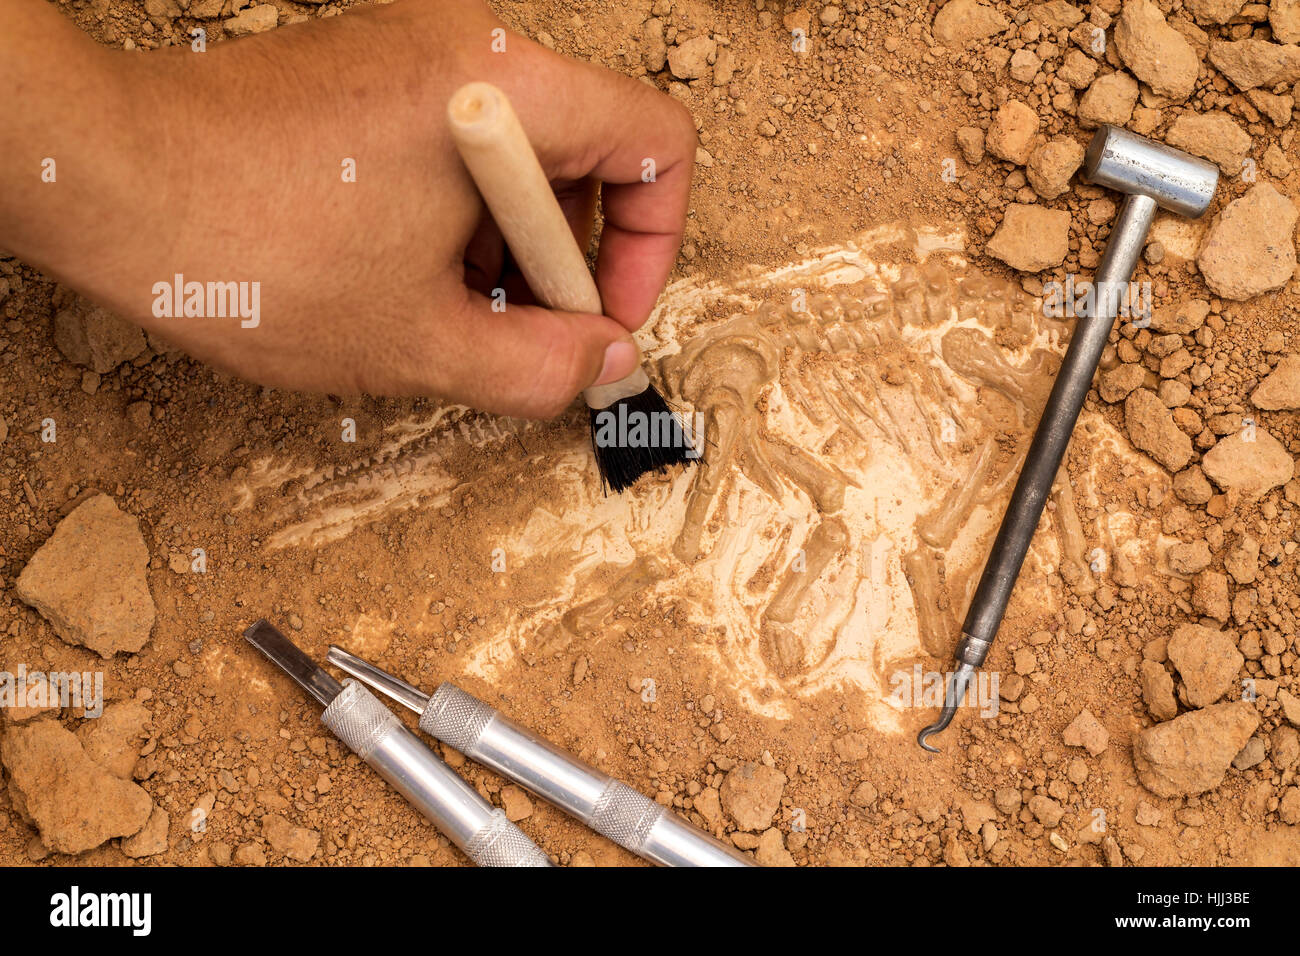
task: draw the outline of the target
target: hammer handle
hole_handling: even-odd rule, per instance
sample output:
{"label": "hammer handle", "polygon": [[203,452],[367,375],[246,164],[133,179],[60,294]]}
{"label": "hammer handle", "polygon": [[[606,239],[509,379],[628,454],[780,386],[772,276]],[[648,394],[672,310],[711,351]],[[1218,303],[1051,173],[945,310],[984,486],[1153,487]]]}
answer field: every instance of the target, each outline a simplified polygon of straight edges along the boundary
{"label": "hammer handle", "polygon": [[981,667],[999,627],[1024,560],[1118,313],[1119,296],[1125,295],[1156,210],[1156,201],[1145,195],[1129,194],[1125,199],[1094,279],[1094,305],[1090,315],[1078,317],[1063,363],[1038,424],[1027,455],[963,625],[957,653],[960,663]]}

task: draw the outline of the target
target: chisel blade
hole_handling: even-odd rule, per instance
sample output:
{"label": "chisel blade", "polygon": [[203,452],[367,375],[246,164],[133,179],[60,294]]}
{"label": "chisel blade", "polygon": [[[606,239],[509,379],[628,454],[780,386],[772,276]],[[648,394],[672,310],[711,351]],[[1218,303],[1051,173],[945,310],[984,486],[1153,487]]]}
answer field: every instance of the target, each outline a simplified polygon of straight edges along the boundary
{"label": "chisel blade", "polygon": [[245,639],[279,667],[323,706],[328,706],[342,690],[341,685],[265,619],[260,619],[244,632]]}

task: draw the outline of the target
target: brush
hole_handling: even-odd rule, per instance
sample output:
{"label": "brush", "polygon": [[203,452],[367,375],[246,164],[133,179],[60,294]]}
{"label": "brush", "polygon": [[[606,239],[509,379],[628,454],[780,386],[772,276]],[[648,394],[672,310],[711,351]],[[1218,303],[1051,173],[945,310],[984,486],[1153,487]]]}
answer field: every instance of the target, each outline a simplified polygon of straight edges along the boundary
{"label": "brush", "polygon": [[[447,104],[450,130],[457,149],[533,294],[547,306],[565,311],[604,314],[600,296],[577,241],[511,105],[501,89],[485,82],[473,82],[458,89]],[[590,387],[582,393],[590,411],[590,433],[602,485],[618,493],[632,486],[641,475],[695,460],[699,454],[688,440],[680,422],[640,366],[620,381]]]}

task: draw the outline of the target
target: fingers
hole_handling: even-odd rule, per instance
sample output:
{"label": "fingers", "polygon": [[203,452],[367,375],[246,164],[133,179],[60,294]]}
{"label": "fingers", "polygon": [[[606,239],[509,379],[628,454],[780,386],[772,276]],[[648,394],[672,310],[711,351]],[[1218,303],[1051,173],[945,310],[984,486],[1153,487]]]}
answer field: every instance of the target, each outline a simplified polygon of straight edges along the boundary
{"label": "fingers", "polygon": [[[605,311],[631,331],[639,328],[649,316],[670,274],[681,243],[685,221],[685,205],[683,201],[680,222],[669,231],[660,232],[650,231],[640,224],[638,207],[643,203],[633,192],[640,186],[604,184],[603,190],[605,217],[597,258],[595,277]],[[686,173],[687,191],[689,187],[689,168]]]}
{"label": "fingers", "polygon": [[[494,220],[485,210],[465,249],[463,257],[465,286],[489,297],[495,288],[504,288],[510,302],[533,303],[532,293],[520,275]],[[589,246],[596,199],[596,182],[585,178],[577,182],[555,184],[556,196],[579,248],[585,251]]]}
{"label": "fingers", "polygon": [[[605,316],[558,312],[523,304],[510,293],[505,311],[494,311],[490,300],[468,289],[463,307],[443,316],[446,335],[460,344],[449,359],[438,357],[438,393],[495,412],[526,417],[551,417],[564,410],[582,388],[626,377],[638,364],[638,354],[628,332],[641,326],[648,317],[673,266],[684,231],[696,144],[694,122],[683,107],[651,86],[604,69],[566,59],[531,43],[508,76],[492,78],[505,89],[550,180],[558,183],[565,214],[582,247],[591,206],[581,187],[600,180],[604,222],[595,272]],[[477,249],[469,261],[483,265],[492,262]],[[472,285],[483,289],[482,276]]]}
{"label": "fingers", "polygon": [[523,77],[546,70],[546,82],[528,82],[520,95],[524,102],[515,107],[546,171],[554,179],[576,179],[587,175],[603,181],[602,196],[605,221],[597,260],[596,279],[605,312],[628,329],[637,329],[648,316],[672,268],[684,232],[696,143],[694,124],[687,109],[647,84],[602,68],[574,62],[540,50],[538,67],[523,71]]}
{"label": "fingers", "polygon": [[591,385],[615,381],[630,374],[640,360],[634,343],[624,327],[604,316],[554,311],[531,305],[507,303],[502,311],[494,311],[492,300],[469,290],[461,307],[441,317],[436,342],[430,343],[430,362],[438,367],[430,371],[436,394],[491,412],[527,418],[549,418],[563,412],[579,392]]}

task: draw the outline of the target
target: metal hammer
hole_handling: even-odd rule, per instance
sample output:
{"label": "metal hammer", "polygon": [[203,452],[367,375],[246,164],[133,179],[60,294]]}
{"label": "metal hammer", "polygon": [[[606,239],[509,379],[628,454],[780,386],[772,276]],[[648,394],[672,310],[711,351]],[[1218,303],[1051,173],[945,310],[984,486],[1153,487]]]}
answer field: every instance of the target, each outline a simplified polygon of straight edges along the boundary
{"label": "metal hammer", "polygon": [[1004,615],[1016,581],[1119,310],[1120,297],[1127,304],[1128,286],[1158,206],[1190,218],[1199,218],[1211,205],[1219,173],[1214,164],[1116,127],[1102,125],[1093,138],[1085,155],[1084,170],[1088,181],[1126,194],[1095,277],[1092,307],[1078,317],[1068,347],[967,614],[956,651],[957,667],[949,679],[939,720],[920,731],[917,743],[926,750],[938,752],[926,739],[948,727],[976,672],[985,660]]}

